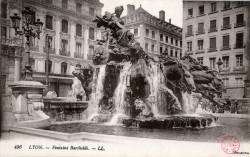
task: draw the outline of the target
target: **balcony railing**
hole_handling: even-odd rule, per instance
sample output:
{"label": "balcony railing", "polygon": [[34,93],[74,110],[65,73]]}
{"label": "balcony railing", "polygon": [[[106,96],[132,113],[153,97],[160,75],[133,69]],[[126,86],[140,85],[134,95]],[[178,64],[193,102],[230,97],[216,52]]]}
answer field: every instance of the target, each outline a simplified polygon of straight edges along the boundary
{"label": "balcony railing", "polygon": [[231,29],[231,24],[226,24],[228,25],[223,25],[221,26],[221,30]]}
{"label": "balcony railing", "polygon": [[18,38],[9,38],[11,39],[6,38],[2,38],[1,41],[2,44],[5,45],[6,45],[21,46],[22,44],[22,40]]}
{"label": "balcony railing", "polygon": [[55,54],[55,48],[49,48],[49,49],[45,47],[43,47],[45,54],[47,51],[51,54]]}
{"label": "balcony railing", "polygon": [[84,55],[80,52],[74,52],[74,58],[79,58],[83,59],[84,57]]}
{"label": "balcony railing", "polygon": [[241,49],[245,48],[245,45],[243,44],[235,44],[234,47],[234,49]]}
{"label": "balcony railing", "polygon": [[200,54],[205,53],[205,50],[203,49],[199,49],[194,53],[196,54]]}
{"label": "balcony railing", "polygon": [[205,31],[204,30],[200,30],[196,32],[196,35],[205,34]]}
{"label": "balcony railing", "polygon": [[209,28],[209,32],[208,30],[209,34],[211,32],[217,32],[217,28],[215,27]]}
{"label": "balcony railing", "polygon": [[217,51],[216,47],[214,48],[210,48],[209,47],[208,52],[213,52]]}
{"label": "balcony railing", "polygon": [[245,66],[237,66],[233,68],[233,72],[234,71],[244,72],[245,70]]}
{"label": "balcony railing", "polygon": [[188,32],[187,34],[186,32],[186,37],[193,36],[193,32]]}
{"label": "balcony railing", "polygon": [[221,51],[226,50],[230,50],[231,49],[229,45],[225,45],[221,47]]}
{"label": "balcony railing", "polygon": [[241,27],[242,27],[246,26],[246,22],[244,21],[240,22],[234,24],[234,28]]}
{"label": "balcony railing", "polygon": [[233,9],[229,6],[230,7],[222,7],[224,8],[220,11],[225,11]]}
{"label": "balcony railing", "polygon": [[59,52],[60,55],[65,56],[70,56],[70,52],[62,49],[60,49]]}
{"label": "balcony railing", "polygon": [[222,67],[220,71],[221,72],[230,72],[230,69],[232,68],[228,67]]}
{"label": "balcony railing", "polygon": [[34,51],[39,51],[39,46],[38,45],[36,46],[31,46],[30,45],[29,50]]}

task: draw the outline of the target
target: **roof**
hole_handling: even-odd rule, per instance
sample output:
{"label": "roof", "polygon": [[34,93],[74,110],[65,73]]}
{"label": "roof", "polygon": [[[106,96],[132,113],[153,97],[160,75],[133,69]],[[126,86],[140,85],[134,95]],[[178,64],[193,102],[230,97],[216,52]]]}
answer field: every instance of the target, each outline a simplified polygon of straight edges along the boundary
{"label": "roof", "polygon": [[140,7],[135,10],[134,12],[129,15],[127,15],[121,18],[124,18],[136,15],[143,13],[144,15],[149,17],[153,19],[154,22],[153,23],[148,21],[144,20],[145,23],[149,23],[154,26],[156,27],[160,27],[165,31],[170,31],[170,33],[173,33],[173,31],[178,34],[181,35],[182,31],[182,28],[168,22],[160,19],[154,16],[140,6]]}

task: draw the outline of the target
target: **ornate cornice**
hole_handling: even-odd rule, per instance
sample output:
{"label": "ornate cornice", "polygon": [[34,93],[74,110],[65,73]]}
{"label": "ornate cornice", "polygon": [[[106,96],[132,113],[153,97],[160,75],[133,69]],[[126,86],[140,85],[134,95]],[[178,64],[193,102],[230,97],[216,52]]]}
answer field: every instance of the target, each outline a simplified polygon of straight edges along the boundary
{"label": "ornate cornice", "polygon": [[25,3],[25,5],[30,5],[30,4],[35,6],[39,6],[45,8],[45,9],[57,12],[60,14],[62,14],[64,16],[69,16],[81,19],[83,19],[88,21],[92,21],[93,18],[95,18],[88,15],[78,14],[75,12],[70,10],[64,9],[60,7],[53,5],[42,2],[44,1],[32,0],[26,0]]}

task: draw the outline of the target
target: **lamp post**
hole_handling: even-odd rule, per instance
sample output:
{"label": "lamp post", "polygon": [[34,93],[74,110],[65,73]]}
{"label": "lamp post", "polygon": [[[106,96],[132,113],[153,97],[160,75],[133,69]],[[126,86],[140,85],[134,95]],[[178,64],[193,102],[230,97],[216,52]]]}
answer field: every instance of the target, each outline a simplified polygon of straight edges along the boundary
{"label": "lamp post", "polygon": [[[43,22],[40,21],[40,19],[37,19],[36,22],[34,18],[33,20],[33,12],[29,7],[25,7],[23,11],[22,9],[22,27],[20,28],[21,17],[16,13],[12,16],[10,17],[12,21],[12,27],[13,27],[15,31],[15,35],[25,36],[26,38],[26,43],[29,49],[30,45],[30,39],[31,37],[40,39],[40,35],[42,31]],[[29,61],[30,56],[30,52],[28,51],[26,51],[27,55],[27,62],[23,71],[24,75],[24,80],[29,81],[33,80],[32,75],[32,70]]]}

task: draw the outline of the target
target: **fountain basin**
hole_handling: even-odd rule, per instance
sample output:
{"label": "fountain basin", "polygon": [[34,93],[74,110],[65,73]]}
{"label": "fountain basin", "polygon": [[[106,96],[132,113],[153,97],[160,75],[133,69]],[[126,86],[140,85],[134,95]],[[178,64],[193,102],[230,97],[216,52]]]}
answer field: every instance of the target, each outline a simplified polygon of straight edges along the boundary
{"label": "fountain basin", "polygon": [[86,110],[88,106],[88,102],[86,101],[77,101],[73,99],[65,98],[61,97],[57,97],[55,98],[45,98],[43,99],[44,103],[44,112],[57,121],[61,121],[64,120],[68,121],[73,120],[78,120],[82,119],[82,113]]}
{"label": "fountain basin", "polygon": [[179,114],[181,115],[177,115],[160,117],[154,118],[156,117],[148,118],[124,118],[122,121],[123,124],[127,127],[147,128],[154,129],[159,129],[178,128],[205,128],[211,126],[213,122],[216,122],[218,118],[212,115],[206,114],[208,115],[194,115],[196,116],[191,115],[187,115],[183,114],[184,115]]}

